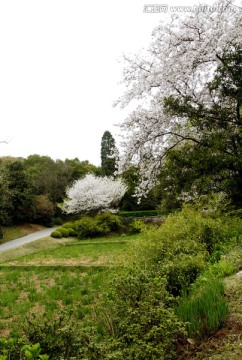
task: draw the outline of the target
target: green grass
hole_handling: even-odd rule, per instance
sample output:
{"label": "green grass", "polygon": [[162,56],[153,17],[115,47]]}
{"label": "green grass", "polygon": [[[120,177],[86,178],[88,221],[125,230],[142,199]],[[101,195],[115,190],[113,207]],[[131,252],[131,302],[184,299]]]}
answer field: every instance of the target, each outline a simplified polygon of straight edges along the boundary
{"label": "green grass", "polygon": [[214,331],[218,329],[227,317],[229,311],[227,302],[223,295],[224,293],[224,286],[222,280],[214,278],[209,278],[206,283],[192,291],[191,294],[182,296],[179,302],[179,306],[177,310],[177,314],[181,320],[187,323],[188,336],[193,339],[203,339],[209,336]]}
{"label": "green grass", "polygon": [[69,309],[77,320],[90,316],[93,304],[97,302],[105,287],[113,266],[122,264],[127,246],[138,235],[109,238],[101,238],[93,240],[77,240],[73,238],[63,239],[54,239],[49,236],[18,248],[0,253],[0,336],[5,336],[12,330],[17,330],[26,317],[34,313],[40,314],[45,312],[49,317],[61,309]]}
{"label": "green grass", "polygon": [[46,313],[51,316],[54,311],[63,308],[71,310],[76,318],[80,318],[80,313],[89,313],[91,305],[97,297],[100,290],[105,288],[105,280],[108,276],[109,269],[103,268],[103,269],[91,267],[85,271],[78,269],[71,269],[71,270],[60,268],[49,269],[29,267],[24,270],[18,269],[14,270],[6,268],[1,270],[1,278],[0,291],[1,295],[0,302],[0,315],[2,327],[5,321],[6,328],[3,330],[18,328],[18,323],[23,321],[26,316],[33,311],[39,313]]}

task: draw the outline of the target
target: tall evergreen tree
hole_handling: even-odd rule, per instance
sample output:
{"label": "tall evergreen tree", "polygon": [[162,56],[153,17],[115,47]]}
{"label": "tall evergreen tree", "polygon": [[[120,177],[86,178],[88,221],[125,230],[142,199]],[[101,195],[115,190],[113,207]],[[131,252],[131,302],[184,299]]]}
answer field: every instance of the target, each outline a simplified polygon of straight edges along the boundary
{"label": "tall evergreen tree", "polygon": [[115,158],[114,154],[115,148],[115,141],[110,131],[105,131],[102,137],[101,144],[101,165],[104,175],[109,176],[113,175],[115,171]]}

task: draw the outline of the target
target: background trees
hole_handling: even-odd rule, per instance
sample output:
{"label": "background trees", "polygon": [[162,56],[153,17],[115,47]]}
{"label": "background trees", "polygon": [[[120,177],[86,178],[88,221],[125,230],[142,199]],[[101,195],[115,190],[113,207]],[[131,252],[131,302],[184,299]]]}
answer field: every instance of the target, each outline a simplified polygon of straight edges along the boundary
{"label": "background trees", "polygon": [[[136,56],[131,59],[127,59],[127,65],[124,71],[124,82],[127,86],[127,90],[124,94],[116,103],[124,107],[133,100],[138,100],[140,104],[121,125],[126,134],[126,138],[123,157],[120,162],[121,172],[132,164],[139,165],[141,177],[139,188],[139,194],[149,191],[157,181],[157,177],[163,170],[163,161],[173,149],[183,150],[186,143],[186,156],[193,158],[193,167],[195,163],[195,156],[189,154],[195,150],[197,156],[198,167],[201,167],[201,159],[204,158],[203,164],[210,179],[212,186],[219,190],[226,177],[229,184],[235,176],[239,185],[240,171],[239,166],[241,130],[241,50],[240,46],[242,38],[240,29],[241,13],[229,10],[230,1],[218,1],[216,10],[212,12],[200,12],[188,13],[183,16],[173,16],[168,25],[162,25],[156,28],[153,34],[153,40],[147,53],[143,56]],[[191,181],[190,189],[195,188]],[[180,174],[185,169],[180,168]],[[209,168],[206,161],[210,163]],[[230,189],[229,193],[233,197]]]}
{"label": "background trees", "polygon": [[65,195],[66,188],[76,180],[82,178],[88,173],[100,174],[102,170],[86,161],[79,161],[79,159],[54,160],[47,156],[42,156],[35,154],[26,159],[20,158],[0,158],[0,225],[9,225],[27,222],[34,222],[41,223],[45,225],[51,225],[54,216],[61,216],[61,211],[57,204],[63,202]]}

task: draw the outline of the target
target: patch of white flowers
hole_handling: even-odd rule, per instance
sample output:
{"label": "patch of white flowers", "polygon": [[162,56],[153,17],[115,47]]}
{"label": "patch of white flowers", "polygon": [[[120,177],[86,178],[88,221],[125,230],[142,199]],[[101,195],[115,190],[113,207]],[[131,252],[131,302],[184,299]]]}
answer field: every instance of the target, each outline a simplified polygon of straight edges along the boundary
{"label": "patch of white flowers", "polygon": [[215,99],[208,91],[207,84],[213,79],[214,73],[220,63],[220,58],[225,50],[230,44],[242,42],[241,21],[241,11],[235,12],[225,10],[231,5],[231,1],[221,0],[217,4],[214,12],[198,12],[183,14],[172,14],[169,25],[160,25],[154,30],[152,43],[146,54],[141,56],[135,56],[131,59],[125,58],[126,66],[123,72],[123,82],[128,89],[124,94],[115,104],[124,108],[133,101],[140,103],[137,107],[120,126],[124,133],[123,142],[123,155],[118,163],[120,172],[125,171],[133,162],[140,165],[141,180],[138,191],[139,194],[145,194],[154,184],[161,169],[161,163],[167,151],[189,137],[199,140],[199,133],[185,122],[184,118],[173,117],[164,113],[161,101],[167,96],[190,97],[194,106],[199,103],[212,104]]}
{"label": "patch of white flowers", "polygon": [[68,213],[78,213],[82,211],[87,212],[97,210],[107,209],[111,207],[116,207],[121,199],[125,193],[127,189],[126,185],[122,181],[121,179],[114,179],[110,177],[97,177],[91,174],[87,174],[84,178],[76,181],[67,191],[67,198],[64,202],[63,210]]}

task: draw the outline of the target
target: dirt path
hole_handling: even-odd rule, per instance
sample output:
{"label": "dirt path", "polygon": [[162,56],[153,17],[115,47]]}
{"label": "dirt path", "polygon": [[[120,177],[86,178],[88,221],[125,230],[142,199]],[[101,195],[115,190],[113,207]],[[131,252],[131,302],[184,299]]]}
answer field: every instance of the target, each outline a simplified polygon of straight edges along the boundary
{"label": "dirt path", "polygon": [[56,227],[52,228],[48,228],[25,236],[8,242],[0,245],[0,252],[18,247],[31,242],[50,235],[52,231],[56,229]]}

